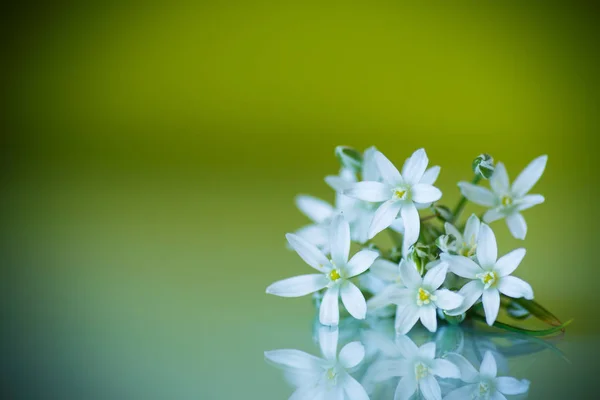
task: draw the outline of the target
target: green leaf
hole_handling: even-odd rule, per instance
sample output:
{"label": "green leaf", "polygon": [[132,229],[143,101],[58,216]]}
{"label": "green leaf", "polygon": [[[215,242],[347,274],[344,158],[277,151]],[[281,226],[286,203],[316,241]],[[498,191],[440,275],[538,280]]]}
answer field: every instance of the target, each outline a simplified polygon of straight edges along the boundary
{"label": "green leaf", "polygon": [[[497,321],[492,325],[495,327],[508,331],[525,334],[525,335],[541,337],[546,336],[552,335],[564,330],[573,320],[569,320],[563,324],[548,329],[542,330],[532,330],[518,327],[508,324]],[[476,320],[480,321],[485,322],[485,317],[478,314],[473,314],[472,317]]]}
{"label": "green leaf", "polygon": [[559,326],[563,324],[558,318],[545,308],[538,303],[533,300],[527,300],[523,298],[518,299],[510,299],[515,303],[522,307],[540,320],[549,324],[553,326]]}

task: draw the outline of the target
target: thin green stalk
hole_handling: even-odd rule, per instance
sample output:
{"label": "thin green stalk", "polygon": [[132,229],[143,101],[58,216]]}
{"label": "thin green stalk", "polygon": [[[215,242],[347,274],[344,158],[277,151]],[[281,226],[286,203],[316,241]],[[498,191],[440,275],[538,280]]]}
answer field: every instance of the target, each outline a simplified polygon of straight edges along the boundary
{"label": "thin green stalk", "polygon": [[[467,199],[464,195],[460,198],[459,202],[455,208],[452,215],[453,215],[451,223],[453,223],[458,220],[458,218],[466,205],[467,201]],[[471,183],[475,185],[478,184],[481,179],[481,175],[477,174],[476,174]]]}

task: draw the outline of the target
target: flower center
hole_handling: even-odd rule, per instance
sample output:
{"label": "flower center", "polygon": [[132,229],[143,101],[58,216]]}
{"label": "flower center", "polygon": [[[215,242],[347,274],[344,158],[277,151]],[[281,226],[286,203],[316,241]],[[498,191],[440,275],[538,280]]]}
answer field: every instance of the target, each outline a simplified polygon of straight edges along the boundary
{"label": "flower center", "polygon": [[326,373],[326,375],[327,379],[331,380],[335,380],[336,376],[336,372],[334,368],[329,368]]}
{"label": "flower center", "polygon": [[393,198],[397,200],[406,200],[408,195],[408,190],[404,188],[399,187],[392,190],[393,194]]}
{"label": "flower center", "polygon": [[513,201],[511,197],[507,195],[504,195],[501,199],[501,204],[505,207],[512,205]]}
{"label": "flower center", "polygon": [[472,257],[474,254],[475,256],[476,249],[476,245],[470,246],[465,243],[463,243],[458,253],[463,256],[468,257]]}
{"label": "flower center", "polygon": [[333,281],[335,281],[341,278],[341,276],[338,270],[336,269],[332,269],[329,274],[329,278]]}
{"label": "flower center", "polygon": [[422,288],[419,288],[417,292],[417,305],[419,306],[426,305],[430,304],[431,301],[435,301],[437,297],[433,295],[428,291]]}
{"label": "flower center", "polygon": [[489,271],[477,275],[476,277],[480,279],[484,284],[485,285],[485,289],[487,289],[496,283],[496,282],[498,278],[497,274],[493,271]]}
{"label": "flower center", "polygon": [[418,362],[415,366],[415,377],[417,381],[428,376],[430,371],[429,370],[428,366],[420,362]]}
{"label": "flower center", "polygon": [[479,394],[481,395],[485,395],[489,392],[490,388],[489,384],[485,382],[480,382],[479,387]]}

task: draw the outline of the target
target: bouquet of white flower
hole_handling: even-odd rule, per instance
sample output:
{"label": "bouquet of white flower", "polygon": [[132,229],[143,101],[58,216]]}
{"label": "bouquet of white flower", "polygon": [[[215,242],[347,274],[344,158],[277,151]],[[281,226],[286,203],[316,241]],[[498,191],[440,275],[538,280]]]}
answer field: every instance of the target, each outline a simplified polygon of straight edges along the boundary
{"label": "bouquet of white flower", "polygon": [[[356,319],[364,319],[367,313],[384,316],[386,311],[395,305],[395,325],[397,333],[406,334],[419,320],[430,331],[436,331],[438,318],[454,324],[460,323],[467,318],[485,320],[488,325],[535,335],[547,335],[563,330],[569,322],[563,324],[552,314],[533,300],[535,294],[528,283],[512,275],[525,256],[525,248],[519,248],[499,257],[495,235],[488,224],[504,218],[512,235],[520,240],[526,238],[527,226],[521,212],[544,201],[543,195],[527,194],[540,178],[545,168],[547,156],[541,156],[532,161],[511,185],[504,165],[485,154],[479,156],[471,163],[475,175],[471,183],[458,182],[462,197],[454,210],[438,203],[443,193],[434,185],[441,169],[437,165],[428,169],[428,158],[424,149],[417,150],[405,161],[401,172],[380,152],[372,146],[362,154],[351,148],[340,146],[335,152],[342,165],[339,175],[326,177],[324,181],[336,191],[335,206],[314,197],[302,195],[297,198],[297,206],[314,223],[286,236],[289,244],[307,264],[319,272],[278,281],[268,287],[266,293],[287,297],[296,297],[314,293],[318,301],[320,324],[337,325],[340,317],[339,298],[349,314]],[[495,321],[502,306],[512,318],[523,319],[532,315],[551,325],[549,329],[534,331]],[[468,200],[489,209],[480,217],[472,214],[463,225],[458,220]],[[372,240],[383,231],[389,232],[395,245],[387,250],[377,246]],[[362,248],[350,258],[351,241]],[[489,180],[491,190],[478,185],[482,179]],[[421,217],[419,213],[428,211],[429,215]]]}

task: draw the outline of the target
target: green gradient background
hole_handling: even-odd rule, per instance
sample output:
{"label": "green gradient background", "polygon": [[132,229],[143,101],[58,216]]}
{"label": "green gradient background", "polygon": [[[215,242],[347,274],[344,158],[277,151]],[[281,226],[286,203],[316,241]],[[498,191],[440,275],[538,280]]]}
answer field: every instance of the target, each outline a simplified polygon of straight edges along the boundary
{"label": "green gradient background", "polygon": [[[599,83],[597,10],[584,4],[445,2],[406,6],[392,2],[283,5],[275,2],[214,4],[76,5],[14,9],[4,14],[7,43],[2,78],[5,98],[2,147],[3,272],[3,379],[15,398],[134,398],[181,399],[284,398],[288,391],[262,359],[262,350],[283,347],[311,349],[310,322],[313,312],[310,299],[281,299],[263,294],[270,282],[308,271],[300,259],[285,249],[284,234],[308,222],[294,207],[293,197],[300,192],[333,199],[322,177],[337,171],[333,148],[342,143],[360,148],[376,145],[398,164],[418,147],[426,147],[431,163],[443,166],[439,182],[447,205],[458,201],[457,180],[470,179],[470,161],[483,151],[506,163],[512,179],[534,156],[549,154],[548,168],[534,191],[546,195],[546,203],[526,212],[528,254],[517,273],[533,285],[537,298],[562,318],[577,318],[568,335],[593,335],[598,329],[596,204]],[[520,245],[500,222],[494,224],[502,254]]]}

